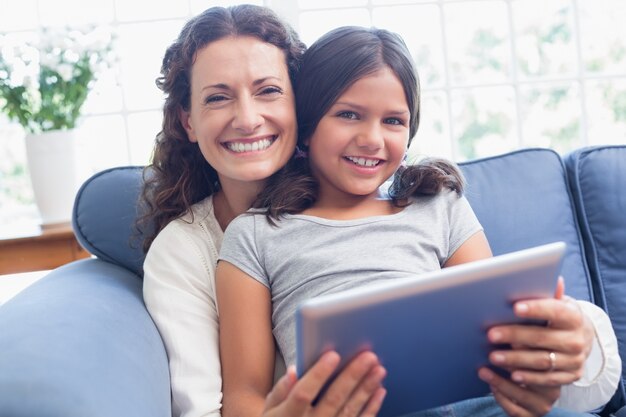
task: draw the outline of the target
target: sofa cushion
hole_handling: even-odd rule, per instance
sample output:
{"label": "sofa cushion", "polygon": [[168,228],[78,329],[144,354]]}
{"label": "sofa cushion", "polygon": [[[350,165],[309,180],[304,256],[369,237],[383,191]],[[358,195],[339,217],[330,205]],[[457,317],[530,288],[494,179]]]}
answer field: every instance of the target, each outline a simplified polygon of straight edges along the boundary
{"label": "sofa cushion", "polygon": [[465,194],[482,224],[495,256],[501,254],[556,241],[563,241],[568,245],[561,273],[565,279],[567,294],[579,299],[593,301],[588,272],[575,215],[573,203],[567,184],[564,165],[559,155],[552,150],[544,149],[525,149],[507,154],[460,163],[468,184]]}
{"label": "sofa cushion", "polygon": [[[626,172],[626,145],[582,148],[565,157],[570,182],[579,216],[586,252],[597,304],[604,308],[610,318],[618,339],[619,352],[623,359],[626,354]],[[622,396],[626,395],[623,384],[620,388]],[[626,376],[626,367],[621,374]]]}
{"label": "sofa cushion", "polygon": [[96,174],[87,180],[78,191],[74,204],[72,220],[73,228],[78,240],[83,247],[91,253],[101,259],[121,266],[141,276],[144,256],[134,225],[137,214],[138,200],[142,185],[142,167],[131,166],[108,169]]}

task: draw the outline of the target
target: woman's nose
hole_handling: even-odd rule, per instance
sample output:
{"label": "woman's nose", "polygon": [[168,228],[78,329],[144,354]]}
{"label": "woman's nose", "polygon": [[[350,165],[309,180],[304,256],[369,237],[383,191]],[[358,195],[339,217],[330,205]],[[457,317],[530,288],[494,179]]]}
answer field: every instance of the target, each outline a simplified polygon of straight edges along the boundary
{"label": "woman's nose", "polygon": [[233,128],[244,133],[252,133],[262,124],[264,119],[260,113],[256,103],[251,99],[240,99],[235,108],[235,112],[232,123]]}

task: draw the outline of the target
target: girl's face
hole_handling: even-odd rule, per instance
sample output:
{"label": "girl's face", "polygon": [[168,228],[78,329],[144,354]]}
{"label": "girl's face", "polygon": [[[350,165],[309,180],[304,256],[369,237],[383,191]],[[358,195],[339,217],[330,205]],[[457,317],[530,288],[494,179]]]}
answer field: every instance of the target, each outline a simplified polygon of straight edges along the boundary
{"label": "girl's face", "polygon": [[264,180],[286,164],[295,147],[297,129],[293,92],[283,51],[273,45],[261,41],[253,37],[226,37],[213,42],[197,52],[191,72],[191,103],[189,112],[181,111],[181,119],[191,142],[197,142],[204,157],[217,172],[222,186],[234,185]]}
{"label": "girl's face", "polygon": [[319,122],[313,134],[306,143],[309,147],[309,154],[312,171],[320,184],[320,201],[360,197],[378,197],[378,187],[394,173],[401,163],[408,144],[410,114],[403,87],[399,79],[389,68],[385,68],[358,80],[341,95]]}

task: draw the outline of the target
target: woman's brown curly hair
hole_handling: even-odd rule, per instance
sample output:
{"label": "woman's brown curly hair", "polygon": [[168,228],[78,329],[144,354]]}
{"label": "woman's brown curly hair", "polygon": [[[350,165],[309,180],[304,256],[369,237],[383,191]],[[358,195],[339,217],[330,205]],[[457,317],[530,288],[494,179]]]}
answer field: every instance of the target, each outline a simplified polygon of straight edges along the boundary
{"label": "woman's brown curly hair", "polygon": [[190,107],[190,77],[197,51],[214,41],[230,36],[251,36],[273,45],[284,51],[290,77],[293,84],[305,47],[294,30],[285,23],[269,8],[250,5],[239,5],[226,8],[213,6],[187,22],[176,41],[168,48],[163,59],[160,76],[155,83],[165,94],[162,129],[157,136],[151,163],[143,170],[144,184],[140,199],[141,215],[137,222],[137,228],[143,240],[143,248],[146,253],[156,235],[172,220],[180,217],[189,211],[191,206],[218,191],[220,187],[217,172],[204,158],[197,143],[190,142],[180,119],[180,109],[188,111]]}

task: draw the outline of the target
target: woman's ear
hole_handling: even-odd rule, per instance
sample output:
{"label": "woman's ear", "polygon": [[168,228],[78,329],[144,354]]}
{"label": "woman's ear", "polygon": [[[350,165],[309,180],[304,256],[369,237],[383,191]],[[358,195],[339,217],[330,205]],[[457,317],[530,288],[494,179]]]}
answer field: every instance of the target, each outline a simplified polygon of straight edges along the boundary
{"label": "woman's ear", "polygon": [[196,143],[198,142],[195,132],[190,122],[190,112],[183,110],[185,109],[179,108],[179,118],[181,123],[183,127],[187,133],[189,141]]}

